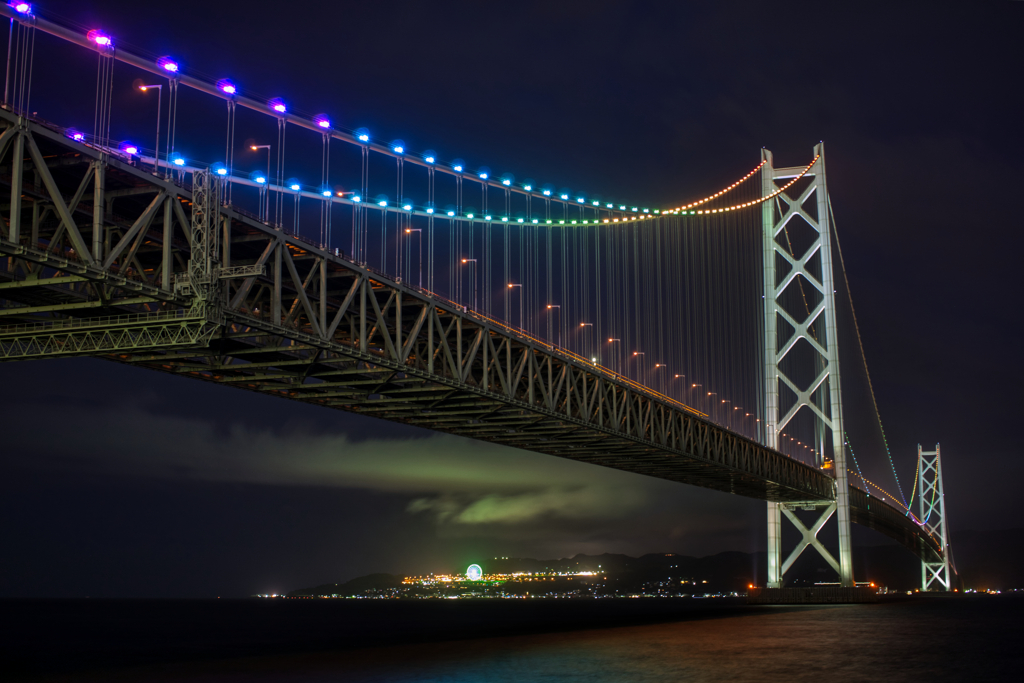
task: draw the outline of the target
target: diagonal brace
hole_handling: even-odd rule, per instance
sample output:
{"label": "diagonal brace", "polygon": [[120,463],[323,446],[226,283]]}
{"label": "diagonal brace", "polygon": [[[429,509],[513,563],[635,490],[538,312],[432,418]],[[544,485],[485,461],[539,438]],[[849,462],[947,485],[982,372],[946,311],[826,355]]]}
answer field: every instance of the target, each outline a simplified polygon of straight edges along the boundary
{"label": "diagonal brace", "polygon": [[782,511],[785,515],[803,536],[802,540],[791,553],[783,565],[781,574],[784,575],[807,547],[814,547],[838,574],[841,573],[839,564],[815,536],[836,511],[836,502],[831,502],[823,511],[818,519],[810,529],[804,526],[801,520],[785,505],[781,506]]}

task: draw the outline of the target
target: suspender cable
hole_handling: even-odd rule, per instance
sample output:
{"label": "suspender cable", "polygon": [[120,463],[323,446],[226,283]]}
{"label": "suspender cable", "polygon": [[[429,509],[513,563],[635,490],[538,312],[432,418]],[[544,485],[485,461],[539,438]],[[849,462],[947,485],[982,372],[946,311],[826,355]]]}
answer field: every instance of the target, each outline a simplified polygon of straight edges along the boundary
{"label": "suspender cable", "polygon": [[[332,197],[324,197],[321,209],[321,241],[329,250],[331,242],[331,229],[330,222],[332,201]],[[331,189],[329,181],[330,141],[330,135],[324,133],[323,138],[322,163],[322,191],[325,192]],[[356,255],[357,237],[356,231],[353,224],[351,239],[351,254]],[[355,209],[352,214],[355,216]]]}
{"label": "suspender cable", "polygon": [[[227,120],[226,149],[225,157],[226,173],[225,195],[223,199],[224,205],[230,205],[233,186],[231,179],[233,171],[234,131],[235,107],[235,101],[229,98],[226,102],[228,115]],[[160,117],[160,113],[158,113],[158,122]]]}

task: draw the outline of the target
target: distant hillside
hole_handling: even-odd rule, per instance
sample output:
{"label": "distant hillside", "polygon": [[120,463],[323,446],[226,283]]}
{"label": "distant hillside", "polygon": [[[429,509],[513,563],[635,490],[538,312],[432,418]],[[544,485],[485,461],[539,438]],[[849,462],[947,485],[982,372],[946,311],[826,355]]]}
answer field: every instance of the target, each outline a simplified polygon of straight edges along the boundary
{"label": "distant hillside", "polygon": [[356,578],[344,583],[324,584],[316,587],[300,589],[287,594],[288,597],[312,597],[336,595],[341,596],[357,595],[368,590],[394,588],[400,586],[403,577],[384,573],[377,573]]}
{"label": "distant hillside", "polygon": [[[684,580],[697,592],[743,592],[750,583],[765,585],[767,570],[766,553],[723,552],[715,555],[701,558],[670,553],[649,554],[639,557],[618,554],[582,555],[554,560],[540,560],[529,558],[507,558],[478,561],[486,573],[546,572],[581,572],[586,571],[603,572],[608,578],[608,586],[624,591],[638,590],[642,585],[669,579]],[[855,549],[855,574],[878,583],[903,589],[918,587],[920,571],[916,558],[900,546],[880,546]],[[369,590],[379,590],[399,586],[402,577],[389,574],[373,574],[342,583],[333,583],[297,590],[287,594],[291,597],[360,595]],[[805,552],[787,575],[787,582],[796,585],[832,580],[833,575],[826,562],[815,553]]]}
{"label": "distant hillside", "polygon": [[[671,553],[647,554],[637,558],[621,554],[579,555],[569,558],[541,560],[529,558],[500,558],[478,561],[485,573],[503,573],[556,571],[567,572],[589,571],[604,572],[615,585],[625,590],[631,590],[644,584],[669,578],[694,580],[701,591],[714,592],[744,591],[749,584],[765,585],[767,577],[766,553],[725,552],[701,558]],[[957,531],[952,538],[954,560],[967,588],[1006,588],[1024,587],[1024,528],[999,531]],[[854,547],[854,571],[856,578],[900,590],[920,588],[921,572],[919,560],[904,547],[897,545]],[[389,574],[373,574],[342,583],[328,584],[294,591],[288,596],[358,595],[367,590],[393,588],[400,585],[402,577]],[[800,556],[786,576],[787,585],[803,585],[835,580],[831,567],[816,553],[809,549]],[[830,549],[835,556],[838,549]]]}

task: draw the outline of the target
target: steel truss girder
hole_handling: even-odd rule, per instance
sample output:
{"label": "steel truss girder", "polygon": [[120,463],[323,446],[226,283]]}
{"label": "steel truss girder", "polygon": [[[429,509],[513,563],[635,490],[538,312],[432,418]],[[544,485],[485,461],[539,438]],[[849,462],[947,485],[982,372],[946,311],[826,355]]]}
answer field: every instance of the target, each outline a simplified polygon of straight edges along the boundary
{"label": "steel truss girder", "polygon": [[217,325],[203,318],[190,318],[179,315],[170,316],[156,313],[119,316],[97,320],[59,320],[49,324],[44,323],[0,328],[0,361],[31,360],[55,357],[105,355],[139,350],[188,348],[207,345],[218,329]]}
{"label": "steel truss girder", "polygon": [[[88,257],[64,236],[68,227],[36,226],[37,232],[18,230],[0,243],[0,282],[23,280],[42,268],[47,276],[83,278],[74,301],[100,302],[91,308],[10,315],[13,325],[46,324],[67,320],[91,320],[168,311],[206,325],[181,348],[140,347],[137,342],[95,353],[110,359],[272,395],[410,423],[500,443],[520,444],[532,450],[749,496],[779,501],[832,498],[835,483],[825,474],[712,423],[698,413],[609,374],[585,360],[518,334],[499,324],[382,275],[220,205],[215,184],[201,183],[208,199],[198,203],[192,192],[28,121],[23,127],[50,160],[73,156],[82,163],[52,167],[58,195],[73,196],[87,183],[74,169],[106,168],[92,204],[84,197],[67,210],[93,244]],[[53,287],[34,287],[35,305],[63,304],[67,298]],[[0,289],[0,311],[24,305],[20,288]],[[928,546],[896,520],[888,531]],[[318,397],[316,385],[329,383],[346,397]],[[108,208],[115,200],[127,222],[116,222]],[[152,298],[150,303],[124,304],[130,296]],[[207,218],[196,220],[195,204],[204,204]],[[188,291],[175,292],[174,284],[188,278]],[[864,519],[878,519],[874,500]],[[25,189],[22,202],[35,201],[32,188]],[[0,123],[15,123],[10,114],[0,111]]]}

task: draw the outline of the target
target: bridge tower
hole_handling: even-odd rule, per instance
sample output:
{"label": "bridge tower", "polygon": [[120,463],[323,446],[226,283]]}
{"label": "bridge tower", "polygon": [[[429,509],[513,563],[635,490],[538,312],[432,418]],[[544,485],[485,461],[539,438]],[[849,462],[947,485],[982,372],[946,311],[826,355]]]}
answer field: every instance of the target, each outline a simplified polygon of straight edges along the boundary
{"label": "bridge tower", "polygon": [[950,560],[950,550],[945,514],[940,452],[940,445],[936,444],[934,451],[926,452],[918,444],[918,462],[919,517],[928,533],[941,540],[943,550],[941,562],[932,562],[922,559],[922,591],[937,590],[944,590],[948,591],[952,589]]}
{"label": "bridge tower", "polygon": [[[793,503],[768,502],[768,587],[781,588],[784,574],[807,547],[813,546],[838,573],[842,587],[854,587],[850,530],[851,523],[841,400],[836,315],[825,166],[824,144],[820,143],[814,147],[814,161],[809,168],[774,168],[772,152],[762,149],[762,196],[777,195],[763,204],[764,347],[765,445],[778,449],[781,435],[799,414],[802,421],[808,411],[815,428],[816,465],[835,473],[834,499]],[[837,518],[839,537],[839,560],[835,559],[815,536],[833,514]],[[783,515],[802,533],[802,540],[783,563],[781,539]],[[811,183],[794,185],[793,196],[781,190],[778,182],[796,178],[803,174]],[[795,514],[797,509],[818,511],[819,517],[809,529]],[[824,457],[829,433],[832,458],[831,464]],[[800,236],[790,235],[800,222]]]}

